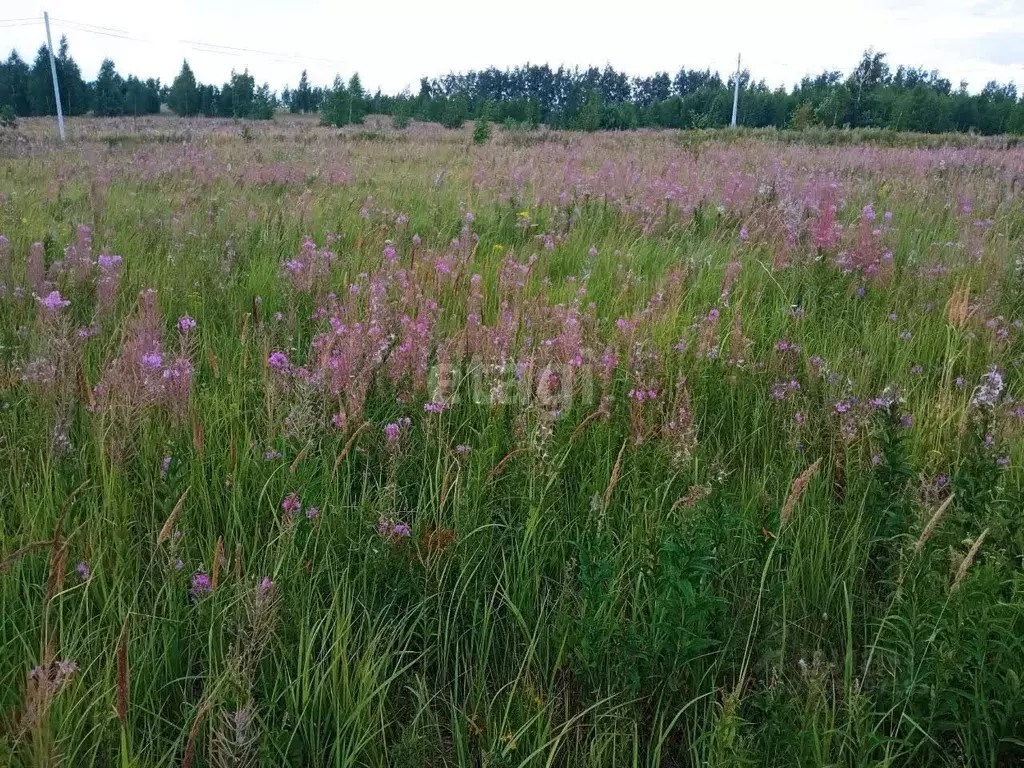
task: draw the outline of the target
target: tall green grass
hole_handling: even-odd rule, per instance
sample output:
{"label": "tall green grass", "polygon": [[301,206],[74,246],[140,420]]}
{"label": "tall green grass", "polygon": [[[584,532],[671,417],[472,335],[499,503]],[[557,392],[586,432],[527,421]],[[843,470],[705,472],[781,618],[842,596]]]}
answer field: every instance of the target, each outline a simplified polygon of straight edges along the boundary
{"label": "tall green grass", "polygon": [[[971,407],[972,393],[991,364],[1004,372],[1007,398],[1020,397],[1021,330],[1001,343],[984,321],[1022,319],[1019,254],[1023,211],[995,165],[1020,163],[1017,154],[956,172],[910,175],[907,166],[796,151],[844,179],[848,227],[866,202],[894,212],[895,277],[885,284],[842,274],[827,257],[776,270],[770,235],[739,244],[738,229],[764,213],[703,210],[648,226],[595,196],[570,207],[499,199],[472,175],[505,162],[552,162],[537,147],[480,149],[423,136],[400,142],[338,142],[327,131],[304,136],[195,137],[190,145],[233,167],[207,183],[173,172],[181,147],[91,141],[9,158],[0,169],[0,231],[10,239],[13,264],[0,308],[0,707],[6,718],[0,763],[15,765],[650,766],[933,765],[1008,766],[1024,759],[1024,601],[1020,417]],[[615,344],[617,319],[636,315],[660,291],[671,297],[636,338],[636,361],[655,350],[662,397],[688,387],[697,441],[681,454],[655,430],[640,441],[628,392],[639,383],[623,358],[605,415],[594,397],[551,418],[537,404],[476,404],[467,396],[441,415],[396,400],[395,386],[380,375],[367,400],[364,431],[331,429],[323,404],[280,393],[265,361],[276,349],[303,363],[324,321],[309,319],[318,302],[291,292],[280,266],[309,234],[319,243],[340,232],[329,287],[340,295],[380,263],[385,239],[393,238],[410,269],[412,232],[423,236],[417,258],[433,260],[458,235],[468,209],[475,213],[471,270],[482,275],[484,324],[498,320],[502,258],[539,256],[522,289],[522,305],[571,303],[585,276],[596,341]],[[149,409],[129,432],[76,388],[66,454],[50,444],[58,402],[21,379],[45,332],[34,301],[13,299],[31,242],[43,241],[52,262],[82,222],[92,227],[95,246],[125,257],[116,310],[84,348],[81,372],[88,390],[121,347],[141,289],[155,287],[168,338],[180,314],[196,318],[193,389],[186,420]],[[569,149],[588,167],[676,157],[670,139],[573,137]],[[231,175],[252,159],[310,168],[343,161],[356,171],[351,184],[255,184]],[[935,245],[965,238],[952,210],[963,193],[995,220],[979,262]],[[836,402],[875,396],[895,383],[906,402],[843,438]],[[469,273],[441,289],[434,344],[465,331]],[[695,357],[700,323],[718,304],[717,359]],[[287,522],[280,502],[293,491],[322,514]],[[91,322],[91,293],[68,289],[75,327]],[[405,415],[413,422],[397,450],[388,448],[381,428]],[[951,322],[946,303],[968,285],[973,315]],[[200,567],[218,580],[210,594],[190,595],[191,579]],[[757,169],[763,150],[741,142],[709,152],[736,152]],[[725,304],[720,301],[723,274],[733,258],[744,264]],[[411,525],[410,537],[378,534],[381,519]],[[799,378],[800,391],[775,400],[772,384]],[[50,665],[61,659],[78,666],[59,686]],[[919,548],[929,518],[952,493],[954,499]],[[543,231],[565,235],[550,253],[535,238]],[[310,418],[313,428],[288,432],[287,416]],[[966,570],[962,561],[984,530],[987,536]],[[170,172],[146,178],[146,164],[166,163]],[[93,179],[106,169],[113,177],[99,192]],[[938,262],[950,268],[933,279],[923,273]]]}

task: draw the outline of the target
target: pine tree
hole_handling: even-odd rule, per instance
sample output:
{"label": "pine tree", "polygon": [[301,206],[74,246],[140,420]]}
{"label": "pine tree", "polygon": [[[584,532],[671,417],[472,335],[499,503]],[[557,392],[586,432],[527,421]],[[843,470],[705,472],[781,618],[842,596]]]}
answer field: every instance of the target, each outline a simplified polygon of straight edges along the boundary
{"label": "pine tree", "polygon": [[237,118],[250,118],[254,116],[255,106],[255,81],[246,68],[243,73],[239,74],[232,71],[230,87],[232,98],[232,105],[231,116]]}
{"label": "pine tree", "polygon": [[97,79],[93,87],[93,110],[96,116],[117,116],[123,114],[125,110],[125,103],[123,91],[124,84],[120,76],[116,71],[114,62],[109,58],[102,61]]}
{"label": "pine tree", "polygon": [[70,56],[67,36],[62,36],[60,42],[55,64],[57,69],[62,107],[65,115],[84,115],[90,107],[90,91],[89,87],[82,77],[80,69],[74,59]]}
{"label": "pine tree", "polygon": [[366,103],[365,94],[357,71],[352,76],[349,81],[347,89],[349,96],[349,100],[348,104],[349,108],[348,123],[361,124],[366,111]]}
{"label": "pine tree", "polygon": [[199,112],[200,99],[195,77],[186,59],[184,60],[181,71],[172,83],[167,101],[169,108],[177,114],[183,116],[196,116]]}
{"label": "pine tree", "polygon": [[34,116],[56,115],[56,109],[53,94],[52,78],[50,69],[48,48],[43,44],[38,50],[28,80],[28,98],[30,114]]}
{"label": "pine tree", "polygon": [[0,105],[9,106],[16,116],[28,116],[30,112],[28,87],[30,70],[27,64],[20,57],[16,51],[12,51],[9,57],[0,67]]}
{"label": "pine tree", "polygon": [[447,99],[444,106],[441,118],[441,122],[444,127],[450,129],[457,129],[462,128],[468,114],[468,106],[465,97],[460,93]]}
{"label": "pine tree", "polygon": [[341,127],[347,124],[352,111],[349,101],[349,93],[340,76],[336,76],[332,88],[325,94],[321,115],[321,124]]}
{"label": "pine tree", "polygon": [[596,91],[592,91],[587,101],[580,110],[577,121],[579,130],[591,132],[598,130],[601,126],[601,117],[603,109],[603,102],[600,94]]}
{"label": "pine tree", "polygon": [[276,95],[271,91],[268,83],[265,83],[255,90],[253,101],[249,116],[254,119],[261,119],[266,120],[273,119],[275,110],[277,106],[277,100]]}
{"label": "pine tree", "polygon": [[480,145],[485,144],[491,139],[491,130],[490,119],[493,112],[492,102],[486,101],[481,108],[480,114],[474,126],[473,135],[473,139],[474,143]]}
{"label": "pine tree", "polygon": [[293,98],[291,111],[297,113],[306,113],[313,109],[311,89],[309,85],[307,71],[303,69],[300,79],[298,87],[293,93]]}

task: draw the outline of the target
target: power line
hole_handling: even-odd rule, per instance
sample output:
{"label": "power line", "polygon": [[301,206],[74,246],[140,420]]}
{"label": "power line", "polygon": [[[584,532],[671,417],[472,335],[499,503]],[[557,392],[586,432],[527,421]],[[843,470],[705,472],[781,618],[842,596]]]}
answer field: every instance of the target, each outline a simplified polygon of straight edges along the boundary
{"label": "power line", "polygon": [[51,17],[54,21],[58,21],[67,24],[82,28],[89,28],[100,31],[116,33],[128,35],[129,31],[122,28],[111,27],[72,20],[55,17]]}
{"label": "power line", "polygon": [[109,32],[103,32],[75,27],[64,22],[65,26],[77,32],[126,40],[138,42],[149,42],[149,41],[122,34]]}
{"label": "power line", "polygon": [[240,53],[245,53],[255,55],[276,57],[297,62],[308,61],[315,61],[324,63],[339,64],[344,63],[338,60],[287,53],[220,45],[191,40],[180,40],[179,43],[193,46],[194,50],[210,53],[217,53],[227,55],[234,55]]}
{"label": "power line", "polygon": [[[321,63],[341,66],[346,63],[340,60],[289,53],[229,46],[192,40],[177,40],[178,44],[186,45],[196,52],[227,56],[250,55],[264,57],[275,63],[288,64]],[[68,29],[88,34],[136,42],[150,43],[157,42],[151,39],[136,37],[128,29],[99,25],[63,18],[51,17],[52,21],[59,22]],[[38,23],[36,19],[26,19],[25,22]],[[8,20],[13,22],[22,20]]]}

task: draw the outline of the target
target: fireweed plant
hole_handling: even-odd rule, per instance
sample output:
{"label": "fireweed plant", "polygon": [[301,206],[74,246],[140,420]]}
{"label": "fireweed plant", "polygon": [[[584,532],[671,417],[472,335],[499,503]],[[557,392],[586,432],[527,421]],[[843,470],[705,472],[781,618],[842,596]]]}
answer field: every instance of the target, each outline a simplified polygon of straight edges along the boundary
{"label": "fireweed plant", "polygon": [[45,137],[51,126],[25,119],[0,171],[0,763],[16,765],[320,765],[353,766],[1012,765],[1024,760],[1024,528],[1022,520],[1024,150],[984,143],[956,148],[813,146],[753,136],[690,143],[675,133],[497,135],[485,145],[429,125],[332,130],[298,118],[244,129],[232,121],[70,119],[67,147]]}

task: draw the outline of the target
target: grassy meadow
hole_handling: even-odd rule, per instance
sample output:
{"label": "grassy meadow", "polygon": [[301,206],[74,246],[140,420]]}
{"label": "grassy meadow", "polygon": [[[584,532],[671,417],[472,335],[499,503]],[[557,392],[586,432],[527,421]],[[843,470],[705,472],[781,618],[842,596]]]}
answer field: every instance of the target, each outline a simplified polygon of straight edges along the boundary
{"label": "grassy meadow", "polygon": [[24,120],[0,139],[0,766],[212,766],[1012,766],[1024,762],[1024,392],[1024,149],[985,141],[903,147],[811,144],[759,134],[497,132],[487,145],[432,125],[328,129],[298,118],[258,125],[163,118],[71,121],[65,147],[49,121]]}

